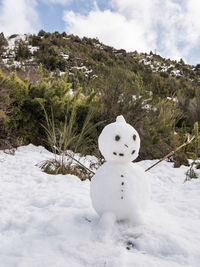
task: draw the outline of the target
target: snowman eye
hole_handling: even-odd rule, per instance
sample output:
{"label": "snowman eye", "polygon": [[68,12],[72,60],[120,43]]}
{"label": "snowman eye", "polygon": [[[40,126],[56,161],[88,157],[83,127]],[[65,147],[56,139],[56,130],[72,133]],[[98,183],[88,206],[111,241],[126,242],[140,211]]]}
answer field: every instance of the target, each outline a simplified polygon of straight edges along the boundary
{"label": "snowman eye", "polygon": [[116,141],[119,141],[120,140],[120,136],[118,135],[116,135],[115,138]]}
{"label": "snowman eye", "polygon": [[133,138],[134,142],[136,139],[136,135],[134,133]]}

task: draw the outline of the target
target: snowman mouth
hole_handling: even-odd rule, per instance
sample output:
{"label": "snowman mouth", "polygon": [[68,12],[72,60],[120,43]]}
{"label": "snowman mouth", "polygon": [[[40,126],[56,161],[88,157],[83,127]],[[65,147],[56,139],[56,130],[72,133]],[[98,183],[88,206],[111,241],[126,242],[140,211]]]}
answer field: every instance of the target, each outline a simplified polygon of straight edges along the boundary
{"label": "snowman mouth", "polygon": [[[119,156],[122,157],[125,155],[123,153],[119,153]],[[115,155],[117,155],[117,153],[115,152],[112,153]]]}
{"label": "snowman mouth", "polygon": [[[125,156],[124,155],[124,153],[120,153],[118,154],[115,152],[112,153],[117,156],[118,155],[121,157]],[[134,150],[131,152],[132,156],[135,152],[135,150]]]}

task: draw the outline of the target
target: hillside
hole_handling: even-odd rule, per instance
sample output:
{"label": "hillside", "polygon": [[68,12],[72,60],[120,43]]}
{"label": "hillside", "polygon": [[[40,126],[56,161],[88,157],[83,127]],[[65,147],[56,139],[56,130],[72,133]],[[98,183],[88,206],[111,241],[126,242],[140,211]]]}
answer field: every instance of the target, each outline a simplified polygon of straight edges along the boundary
{"label": "hillside", "polygon": [[26,70],[31,67],[38,67],[38,64],[42,63],[46,68],[53,71],[60,70],[60,74],[77,66],[79,70],[83,70],[87,75],[91,73],[90,77],[95,77],[92,69],[90,69],[101,62],[108,63],[112,61],[123,61],[125,65],[128,62],[136,65],[141,70],[152,70],[152,72],[157,73],[164,77],[170,77],[168,76],[179,78],[181,77],[189,81],[197,82],[200,78],[199,65],[193,66],[184,63],[182,59],[178,62],[174,60],[166,59],[152,52],[150,54],[144,53],[130,52],[128,53],[122,49],[118,50],[112,47],[107,46],[99,42],[98,39],[91,39],[85,37],[81,39],[77,36],[56,33],[52,34],[42,31],[37,35],[30,35],[26,34],[22,35],[13,35],[7,38],[2,33],[0,37],[1,56],[0,61],[1,67],[13,70]]}
{"label": "hillside", "polygon": [[[97,126],[95,131],[87,136],[93,144],[89,152],[93,154],[98,134],[105,122],[111,122],[120,114],[124,115],[127,121],[137,128],[142,138],[143,147],[141,153],[141,159],[152,158],[159,158],[184,141],[186,132],[192,133],[194,122],[200,123],[200,91],[199,87],[200,79],[200,67],[187,65],[182,59],[178,62],[163,58],[152,52],[150,54],[133,52],[127,53],[124,49],[118,50],[100,43],[98,39],[82,38],[64,33],[48,33],[41,31],[36,35],[13,35],[5,39],[3,32],[0,36],[0,66],[2,70],[0,85],[0,122],[2,129],[0,133],[1,147],[6,146],[4,140],[8,139],[6,143],[17,144],[26,144],[30,142],[43,145],[44,133],[39,123],[44,123],[43,113],[38,103],[43,104],[47,110],[54,109],[55,120],[64,121],[63,111],[70,106],[69,101],[77,94],[79,99],[77,103],[77,116],[76,121],[79,133],[81,129],[81,123],[92,107],[94,114],[90,122],[95,125],[98,121],[102,121],[102,126]],[[185,162],[186,151],[181,155],[176,156]],[[190,154],[194,152],[194,148],[190,146]],[[17,93],[15,83],[17,83],[19,91]],[[69,100],[64,100],[67,93]],[[13,77],[13,71],[17,76]]]}

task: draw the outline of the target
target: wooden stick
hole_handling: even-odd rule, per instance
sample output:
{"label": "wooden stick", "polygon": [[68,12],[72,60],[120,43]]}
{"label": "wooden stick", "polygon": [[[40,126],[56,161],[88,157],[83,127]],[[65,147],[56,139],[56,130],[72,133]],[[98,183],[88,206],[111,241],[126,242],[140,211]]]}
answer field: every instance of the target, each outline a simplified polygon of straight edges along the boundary
{"label": "wooden stick", "polygon": [[64,151],[60,149],[55,146],[54,147],[58,152],[63,153],[69,157],[76,162],[85,169],[94,175],[95,173],[85,166],[79,161],[77,160],[65,151]]}
{"label": "wooden stick", "polygon": [[190,137],[189,133],[188,136],[187,141],[178,147],[173,151],[172,151],[157,162],[145,170],[145,172],[149,171],[149,170],[164,160],[173,155],[179,150],[190,143],[194,140],[195,136]]}

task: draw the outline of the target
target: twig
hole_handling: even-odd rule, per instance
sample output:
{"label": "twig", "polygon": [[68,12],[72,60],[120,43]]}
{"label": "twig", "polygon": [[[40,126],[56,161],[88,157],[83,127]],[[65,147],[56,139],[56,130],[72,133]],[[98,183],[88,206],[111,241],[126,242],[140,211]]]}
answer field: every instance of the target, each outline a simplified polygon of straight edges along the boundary
{"label": "twig", "polygon": [[173,155],[179,150],[190,143],[194,140],[195,136],[190,137],[189,133],[188,136],[187,141],[178,147],[173,151],[172,151],[157,162],[145,170],[145,172],[149,171],[149,170],[164,160]]}
{"label": "twig", "polygon": [[91,220],[84,216],[83,219],[84,219],[88,222],[93,222]]}
{"label": "twig", "polygon": [[63,153],[69,157],[76,162],[85,169],[94,175],[95,173],[85,166],[79,161],[77,160],[65,151],[64,151],[60,149],[55,146],[54,147],[58,152]]}
{"label": "twig", "polygon": [[191,180],[193,178],[198,178],[198,177],[193,168],[196,163],[194,160],[193,162],[192,162],[190,167],[186,173],[186,177],[184,181],[184,183],[187,181]]}
{"label": "twig", "polygon": [[15,153],[17,149],[15,148],[11,148],[9,149],[5,149],[3,152],[6,154],[11,155],[15,155]]}

